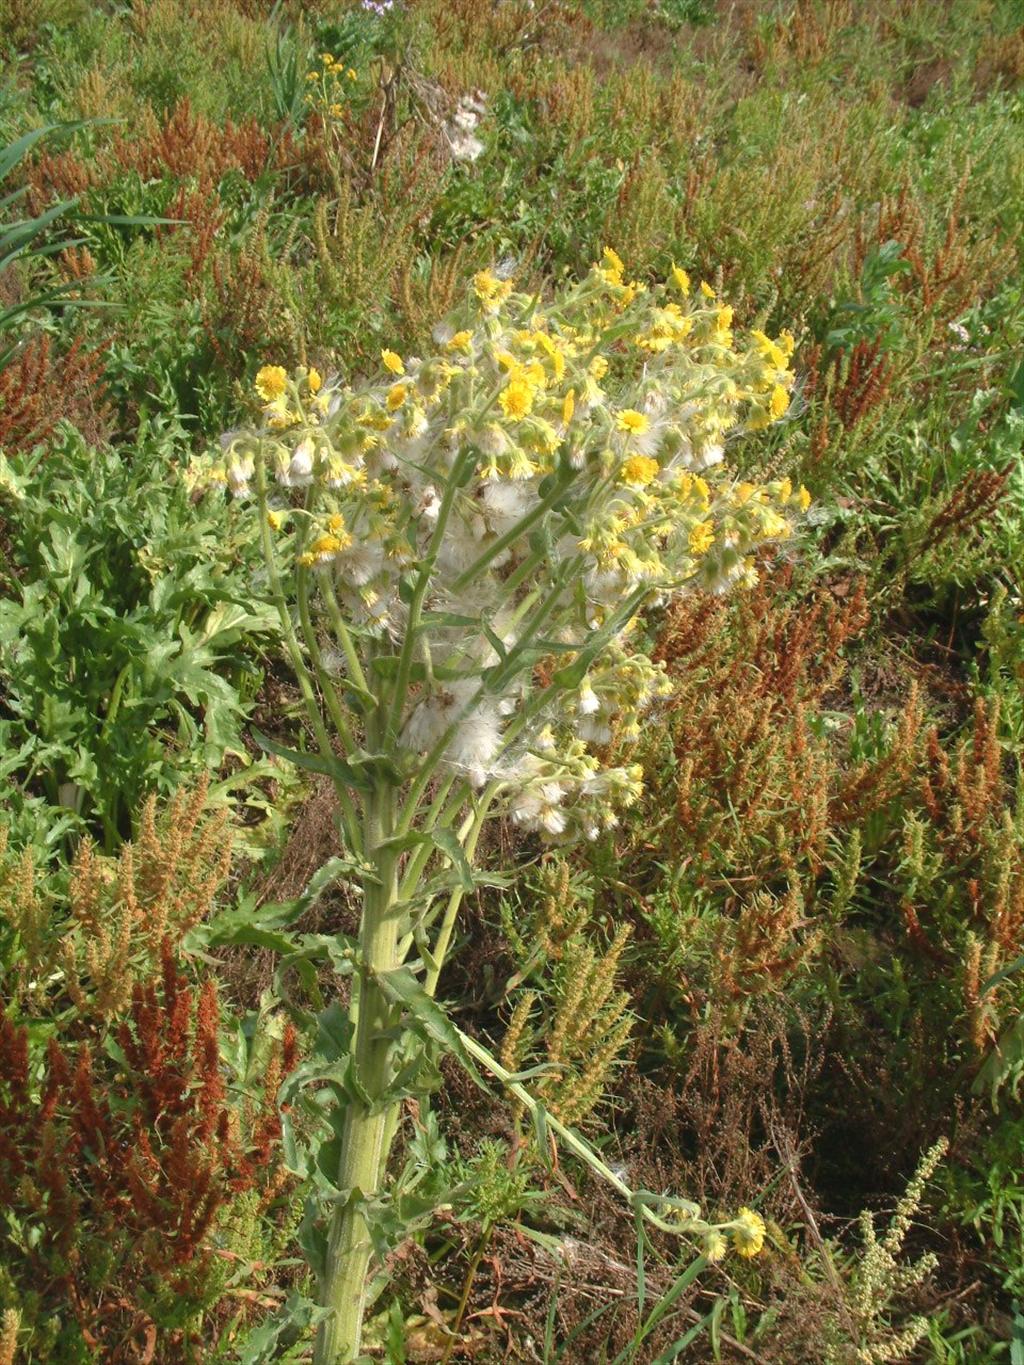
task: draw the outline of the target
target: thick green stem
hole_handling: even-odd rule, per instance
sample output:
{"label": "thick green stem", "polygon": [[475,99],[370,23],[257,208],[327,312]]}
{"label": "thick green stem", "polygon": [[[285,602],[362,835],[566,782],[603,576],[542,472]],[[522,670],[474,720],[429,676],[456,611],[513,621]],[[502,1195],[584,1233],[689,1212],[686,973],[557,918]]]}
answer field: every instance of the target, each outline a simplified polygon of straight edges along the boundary
{"label": "thick green stem", "polygon": [[348,1098],[344,1120],[337,1182],[339,1193],[329,1228],[322,1303],[333,1312],[319,1327],[313,1365],[343,1365],[359,1354],[372,1245],[364,1203],[380,1192],[390,1147],[397,1125],[398,1102],[383,1102],[391,1080],[391,1050],[396,1011],[379,986],[379,975],[391,971],[398,963],[397,857],[385,844],[395,829],[394,791],[382,784],[368,798],[366,854],[374,866],[374,878],[365,884],[359,969],[354,984],[355,1035],[353,1053],[355,1080],[366,1099]]}

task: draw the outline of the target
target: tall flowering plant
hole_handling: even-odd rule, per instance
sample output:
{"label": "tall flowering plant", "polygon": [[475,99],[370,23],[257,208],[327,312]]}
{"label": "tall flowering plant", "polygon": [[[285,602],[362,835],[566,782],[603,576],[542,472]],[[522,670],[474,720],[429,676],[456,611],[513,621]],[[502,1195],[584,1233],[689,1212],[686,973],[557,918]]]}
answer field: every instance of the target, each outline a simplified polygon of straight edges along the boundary
{"label": "tall flowering plant", "polygon": [[[613,761],[620,742],[638,736],[644,712],[671,690],[664,674],[644,653],[633,630],[640,612],[694,586],[716,592],[756,581],[756,547],[788,536],[808,497],[784,479],[760,487],[730,479],[722,467],[726,439],[782,418],[790,402],[792,337],[734,334],[731,310],[706,283],[694,290],[680,268],[658,289],[628,280],[618,255],[608,249],[586,277],[544,301],[489,270],[475,275],[459,315],[435,329],[435,352],[422,360],[384,350],[381,376],[360,383],[266,364],[255,377],[263,415],[258,425],[225,434],[219,451],[193,464],[189,476],[200,488],[225,488],[254,505],[271,587],[324,769],[336,780],[342,837],[362,880],[361,934],[351,953],[351,1074],[340,1103],[338,1165],[322,1275],[324,1315],[314,1359],[324,1365],[358,1354],[371,1246],[371,1210],[384,1195],[385,1169],[408,1080],[408,1028],[418,1019],[455,1046],[456,1033],[433,1000],[485,821],[499,815],[544,840],[592,839],[615,824],[641,792],[641,769]],[[764,1226],[750,1210],[717,1227],[702,1221],[696,1205],[644,1196],[639,1205],[650,1220],[704,1236],[705,1255],[722,1254],[726,1232],[745,1255],[759,1248]],[[547,1123],[628,1197],[638,1200],[573,1132]],[[458,1043],[530,1102],[529,1093],[475,1043]]]}

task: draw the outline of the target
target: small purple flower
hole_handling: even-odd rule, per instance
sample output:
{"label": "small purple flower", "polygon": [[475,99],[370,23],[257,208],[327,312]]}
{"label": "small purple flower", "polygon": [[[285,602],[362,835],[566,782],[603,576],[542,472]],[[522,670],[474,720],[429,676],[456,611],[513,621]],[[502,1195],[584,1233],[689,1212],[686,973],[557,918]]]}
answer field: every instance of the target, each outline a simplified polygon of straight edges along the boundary
{"label": "small purple flower", "polygon": [[362,7],[365,11],[376,14],[378,17],[382,17],[392,9],[394,4],[394,0],[361,0]]}

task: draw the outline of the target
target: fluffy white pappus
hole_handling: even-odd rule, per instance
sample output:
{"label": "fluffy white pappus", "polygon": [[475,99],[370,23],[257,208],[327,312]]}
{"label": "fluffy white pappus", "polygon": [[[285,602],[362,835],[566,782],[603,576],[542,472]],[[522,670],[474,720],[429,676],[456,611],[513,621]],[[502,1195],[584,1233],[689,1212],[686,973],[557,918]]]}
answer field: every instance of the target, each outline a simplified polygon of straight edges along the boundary
{"label": "fluffy white pappus", "polygon": [[484,424],[474,431],[474,439],[481,452],[487,457],[499,457],[503,455],[510,449],[511,443],[507,433],[496,423],[491,422]]}
{"label": "fluffy white pappus", "polygon": [[663,420],[652,420],[647,430],[641,433],[632,435],[629,442],[629,452],[649,456],[656,455],[665,437],[666,425]]}
{"label": "fluffy white pappus", "polygon": [[326,672],[332,676],[343,676],[347,670],[347,664],[344,654],[336,648],[330,647],[322,651],[321,661]]}
{"label": "fluffy white pappus", "polygon": [[687,437],[675,437],[673,452],[662,468],[660,479],[667,480],[681,472],[695,472],[697,467],[695,454],[692,444]]}
{"label": "fluffy white pappus", "polygon": [[295,447],[287,467],[279,476],[279,483],[286,487],[303,487],[311,484],[315,457],[315,448],[311,437],[306,437]]}
{"label": "fluffy white pappus", "polygon": [[383,547],[377,542],[366,540],[354,540],[351,544],[338,554],[337,561],[340,576],[348,585],[358,588],[364,587],[385,568],[385,555]]}
{"label": "fluffy white pappus", "polygon": [[628,580],[620,570],[600,570],[595,568],[584,574],[584,583],[587,594],[591,602],[603,605],[619,603],[622,599],[624,587]]}
{"label": "fluffy white pappus", "polygon": [[488,533],[500,537],[510,530],[536,505],[537,497],[534,488],[527,484],[502,480],[491,480],[482,484],[477,497],[480,518],[483,523],[482,535]]}
{"label": "fluffy white pappus", "polygon": [[724,458],[724,446],[719,443],[707,443],[694,456],[695,461],[694,468],[700,470],[710,468],[722,462]]}
{"label": "fluffy white pappus", "polygon": [[513,821],[529,830],[538,831],[556,837],[564,833],[568,824],[568,817],[562,805],[566,792],[559,782],[545,782],[528,786],[515,794],[510,803],[510,814]]}
{"label": "fluffy white pappus", "polygon": [[422,491],[415,508],[415,515],[429,527],[433,527],[437,522],[442,503],[442,500],[433,484],[428,484]]}
{"label": "fluffy white pappus", "polygon": [[456,513],[449,518],[438,556],[438,566],[441,575],[450,574],[455,577],[467,570],[480,556],[480,539],[476,532],[478,518],[474,516],[472,525],[468,524],[460,514]]}
{"label": "fluffy white pappus", "polygon": [[461,105],[452,116],[452,123],[455,129],[465,133],[470,133],[474,132],[479,122],[479,116],[469,106]]}
{"label": "fluffy white pappus", "polygon": [[401,746],[409,751],[426,754],[441,740],[447,728],[446,708],[441,697],[437,695],[431,695],[418,700],[405,720],[399,739]]}
{"label": "fluffy white pappus", "polygon": [[600,710],[600,700],[588,680],[584,680],[579,692],[576,705],[577,713],[583,716],[593,715]]}
{"label": "fluffy white pappus", "polygon": [[457,722],[455,732],[446,750],[446,758],[454,766],[466,772],[472,785],[478,788],[484,785],[493,772],[493,764],[501,744],[501,719],[494,704],[489,701],[470,712]]}
{"label": "fluffy white pappus", "polygon": [[236,498],[243,498],[250,495],[250,483],[255,471],[254,459],[250,454],[229,462],[226,472],[227,483],[231,493]]}
{"label": "fluffy white pappus", "polygon": [[581,717],[577,725],[577,733],[579,738],[588,743],[601,745],[609,743],[612,739],[613,733],[607,718],[600,714]]}

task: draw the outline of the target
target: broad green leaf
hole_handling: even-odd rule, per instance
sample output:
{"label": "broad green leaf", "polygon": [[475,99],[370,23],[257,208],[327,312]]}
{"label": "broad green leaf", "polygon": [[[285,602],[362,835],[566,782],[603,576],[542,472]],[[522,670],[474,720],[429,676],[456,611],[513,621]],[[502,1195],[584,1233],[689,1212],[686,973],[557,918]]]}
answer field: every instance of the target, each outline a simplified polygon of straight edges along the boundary
{"label": "broad green leaf", "polygon": [[481,1088],[487,1088],[465,1048],[454,1025],[443,1008],[427,993],[408,968],[400,967],[386,972],[373,972],[372,976],[386,996],[409,1012],[420,1029],[457,1057],[468,1072]]}

